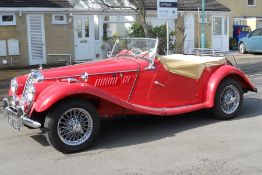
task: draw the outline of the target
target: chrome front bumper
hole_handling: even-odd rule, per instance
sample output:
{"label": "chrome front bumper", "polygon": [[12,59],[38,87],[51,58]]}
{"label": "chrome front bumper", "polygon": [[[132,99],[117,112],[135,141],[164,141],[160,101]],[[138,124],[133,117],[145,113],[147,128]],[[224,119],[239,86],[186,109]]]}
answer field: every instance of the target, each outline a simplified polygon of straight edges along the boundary
{"label": "chrome front bumper", "polygon": [[41,127],[41,123],[38,122],[31,119],[25,114],[23,112],[21,109],[17,109],[11,106],[11,105],[8,100],[8,99],[4,98],[6,99],[3,99],[2,104],[0,107],[1,107],[6,110],[6,116],[10,116],[15,117],[21,121],[22,122],[18,122],[20,123],[24,125],[24,126],[28,126],[29,127],[34,128],[36,129]]}

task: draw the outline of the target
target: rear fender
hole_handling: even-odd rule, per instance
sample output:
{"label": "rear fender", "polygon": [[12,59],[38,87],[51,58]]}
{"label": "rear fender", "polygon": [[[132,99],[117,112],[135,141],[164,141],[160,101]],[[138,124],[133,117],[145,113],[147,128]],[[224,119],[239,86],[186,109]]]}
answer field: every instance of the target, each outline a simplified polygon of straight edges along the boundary
{"label": "rear fender", "polygon": [[247,75],[246,75],[240,70],[235,67],[227,65],[221,67],[214,72],[210,78],[207,85],[206,98],[206,107],[209,108],[213,107],[214,105],[214,101],[217,89],[219,85],[224,79],[229,78],[233,78],[239,81],[241,84],[245,92],[250,91],[257,92],[257,90],[254,85],[248,77]]}

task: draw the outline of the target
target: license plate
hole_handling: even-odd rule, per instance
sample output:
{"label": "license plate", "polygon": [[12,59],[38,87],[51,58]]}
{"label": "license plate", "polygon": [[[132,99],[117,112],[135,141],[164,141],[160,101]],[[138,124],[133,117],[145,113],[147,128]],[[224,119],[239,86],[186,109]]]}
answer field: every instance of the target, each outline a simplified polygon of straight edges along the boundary
{"label": "license plate", "polygon": [[20,123],[18,119],[18,118],[13,117],[8,115],[8,125],[14,129],[18,132],[20,132]]}

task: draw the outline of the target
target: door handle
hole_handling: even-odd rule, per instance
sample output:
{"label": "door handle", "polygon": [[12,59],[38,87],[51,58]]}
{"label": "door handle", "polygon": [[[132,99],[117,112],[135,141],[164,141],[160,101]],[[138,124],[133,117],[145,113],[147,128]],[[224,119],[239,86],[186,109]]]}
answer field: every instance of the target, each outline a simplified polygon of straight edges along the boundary
{"label": "door handle", "polygon": [[154,81],[154,84],[160,86],[164,87],[165,85],[161,83],[158,81]]}

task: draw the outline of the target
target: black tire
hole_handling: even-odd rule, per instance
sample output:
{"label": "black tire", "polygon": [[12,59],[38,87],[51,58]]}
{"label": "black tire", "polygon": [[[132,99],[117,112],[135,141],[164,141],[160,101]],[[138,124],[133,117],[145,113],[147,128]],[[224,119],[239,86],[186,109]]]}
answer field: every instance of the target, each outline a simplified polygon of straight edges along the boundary
{"label": "black tire", "polygon": [[[234,79],[230,78],[222,81],[218,87],[215,98],[215,103],[214,107],[212,111],[214,115],[217,119],[224,120],[231,119],[237,116],[242,106],[243,102],[243,90],[241,85],[239,81],[238,81]],[[226,96],[227,93],[229,93],[229,91],[234,95],[229,94]],[[228,109],[224,109],[227,107],[229,107]],[[231,109],[230,107],[231,105]]]}
{"label": "black tire", "polygon": [[239,46],[239,52],[242,54],[246,54],[247,53],[245,44],[244,43],[240,43]]}
{"label": "black tire", "polygon": [[[72,153],[81,151],[87,149],[91,145],[98,134],[100,129],[100,119],[98,115],[94,106],[90,103],[88,101],[76,99],[71,99],[73,100],[68,100],[61,103],[57,105],[52,109],[48,113],[44,123],[45,133],[46,138],[50,145],[51,145],[56,149],[64,153]],[[73,135],[80,138],[78,139],[81,144],[65,143],[70,142],[70,138],[65,138],[66,136],[71,137]],[[77,111],[79,113],[73,113]],[[90,131],[87,130],[89,127]],[[82,136],[83,132],[85,134]],[[63,133],[65,134],[63,137]]]}

